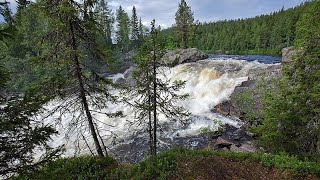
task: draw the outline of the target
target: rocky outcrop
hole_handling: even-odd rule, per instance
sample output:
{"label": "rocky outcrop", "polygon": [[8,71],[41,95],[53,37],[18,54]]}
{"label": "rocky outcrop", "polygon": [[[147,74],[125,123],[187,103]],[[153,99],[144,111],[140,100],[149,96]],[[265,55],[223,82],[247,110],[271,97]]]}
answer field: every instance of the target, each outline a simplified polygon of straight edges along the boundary
{"label": "rocky outcrop", "polygon": [[252,140],[253,138],[247,134],[245,130],[230,126],[227,125],[221,135],[217,137],[215,136],[210,138],[208,148],[210,149],[223,151],[242,152],[256,152],[256,147],[253,145]]}
{"label": "rocky outcrop", "polygon": [[282,63],[289,63],[293,61],[293,58],[304,51],[300,50],[293,49],[295,48],[293,47],[288,47],[283,49],[282,50]]}
{"label": "rocky outcrop", "polygon": [[[238,103],[237,97],[243,93],[247,91],[252,91],[256,90],[258,85],[261,80],[267,81],[275,77],[281,77],[281,65],[275,64],[277,65],[272,65],[264,69],[256,69],[248,72],[248,80],[245,81],[235,88],[234,91],[228,100],[226,100],[217,105],[213,108],[212,112],[221,114],[225,116],[230,116],[238,118],[243,119],[245,112],[242,112],[239,104]],[[261,111],[260,97],[256,94],[251,94],[254,102],[254,106],[257,111]]]}
{"label": "rocky outcrop", "polygon": [[194,62],[196,62],[200,60],[203,60],[208,58],[208,55],[205,53],[195,48],[191,48],[187,49],[179,49],[174,51],[170,51],[165,54],[162,59],[163,64],[171,67],[175,66],[179,64]]}
{"label": "rocky outcrop", "polygon": [[[248,80],[246,81],[245,81],[240,85],[236,87],[233,93],[229,99],[229,100],[224,101],[221,103],[215,106],[212,112],[221,114],[225,116],[230,116],[242,119],[243,115],[244,115],[240,108],[236,99],[238,99],[236,97],[240,94],[248,90],[253,90],[255,89],[257,85],[255,80]],[[257,102],[260,100],[256,99],[254,100]],[[257,108],[259,108],[259,106],[257,103]]]}
{"label": "rocky outcrop", "polygon": [[218,113],[223,115],[225,116],[229,116],[240,117],[241,113],[239,108],[235,102],[230,100],[226,100],[228,101],[225,101],[221,103],[216,106],[215,106],[213,111],[214,113]]}
{"label": "rocky outcrop", "polygon": [[116,83],[121,85],[124,86],[132,86],[134,85],[134,81],[132,77],[133,76],[133,72],[134,72],[136,68],[135,66],[132,66],[126,70],[123,74],[123,78],[119,78],[116,82]]}

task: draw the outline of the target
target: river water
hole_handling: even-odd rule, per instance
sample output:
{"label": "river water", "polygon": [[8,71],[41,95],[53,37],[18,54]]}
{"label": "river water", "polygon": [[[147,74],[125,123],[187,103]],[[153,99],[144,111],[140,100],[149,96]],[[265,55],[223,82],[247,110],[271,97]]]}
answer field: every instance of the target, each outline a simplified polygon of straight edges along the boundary
{"label": "river water", "polygon": [[[212,112],[213,108],[218,104],[228,99],[233,92],[236,86],[247,80],[249,75],[253,72],[262,71],[280,62],[279,58],[267,56],[241,56],[219,55],[210,55],[209,59],[200,61],[193,63],[182,64],[172,68],[164,68],[161,70],[170,81],[181,80],[186,82],[185,88],[181,89],[179,93],[185,93],[189,94],[189,99],[177,102],[191,113],[190,119],[186,125],[177,120],[168,119],[162,114],[159,115],[159,149],[162,150],[178,146],[196,149],[205,147],[208,143],[207,138],[200,135],[204,129],[217,130],[220,125],[229,124],[236,127],[242,125],[238,119],[231,117],[226,117]],[[110,118],[103,114],[97,113],[93,113],[94,118],[98,120],[97,125],[108,149],[114,156],[121,160],[133,162],[138,162],[148,153],[148,141],[146,129],[146,124],[138,123],[134,115],[134,109],[123,103],[110,103],[106,109],[99,109],[99,111],[106,113],[121,111],[125,114],[123,117]],[[71,156],[91,153],[82,137],[87,137],[87,143],[93,148],[94,146],[89,132],[85,123],[79,127],[77,124],[70,124],[75,114],[66,114],[61,117],[58,112],[46,119],[47,123],[54,124],[59,132],[50,143],[51,146],[56,147],[63,144],[66,144],[66,151],[63,156]],[[117,74],[110,77],[111,79],[116,80],[123,77],[123,74]],[[47,105],[47,109],[53,109],[58,102],[52,102]],[[119,95],[118,90],[111,90],[112,94]],[[82,132],[81,136],[74,132],[79,132],[79,128]],[[55,123],[58,118],[62,122],[59,124]],[[136,97],[131,97],[132,101]]]}

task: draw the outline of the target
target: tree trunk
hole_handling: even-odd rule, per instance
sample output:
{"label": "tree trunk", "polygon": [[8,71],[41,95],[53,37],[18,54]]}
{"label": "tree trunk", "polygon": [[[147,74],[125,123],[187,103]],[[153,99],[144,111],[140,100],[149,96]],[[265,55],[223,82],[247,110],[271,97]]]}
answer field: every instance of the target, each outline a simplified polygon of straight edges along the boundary
{"label": "tree trunk", "polygon": [[157,100],[157,95],[156,88],[157,90],[156,73],[156,68],[157,70],[156,63],[156,43],[155,45],[156,32],[154,32],[153,43],[153,117],[153,124],[154,122],[153,129],[153,151],[154,149],[153,155],[156,155],[157,151],[157,117],[157,112],[156,108],[157,108],[156,104]]}
{"label": "tree trunk", "polygon": [[[78,56],[74,51],[74,56],[73,58],[76,69],[76,74],[78,81],[80,96],[83,107],[84,107],[88,122],[89,126],[96,148],[98,155],[103,157],[104,155],[102,149],[102,148],[98,139],[93,122],[93,119],[91,113],[89,109],[88,102],[86,97],[85,92],[83,81],[81,74],[81,69],[78,57]],[[69,21],[70,28],[72,39],[72,47],[75,52],[77,50],[77,46],[74,32],[73,25],[72,21]]]}
{"label": "tree trunk", "polygon": [[184,32],[183,35],[183,48],[186,49],[188,48],[188,37],[187,33],[189,32]]}
{"label": "tree trunk", "polygon": [[188,47],[188,34],[187,27],[185,27],[183,34],[184,48],[185,49],[189,48]]}
{"label": "tree trunk", "polygon": [[[152,125],[152,114],[150,109],[149,109],[151,106],[151,96],[150,87],[151,89],[150,84],[150,79],[148,79],[148,88],[147,86],[148,90],[148,119],[149,117],[148,126],[149,139],[150,143],[149,141],[150,149],[150,154],[153,155],[154,153],[153,142]],[[149,68],[148,66],[147,74],[147,78],[149,78]]]}
{"label": "tree trunk", "polygon": [[320,155],[320,135],[319,133],[317,137],[316,148],[316,155]]}

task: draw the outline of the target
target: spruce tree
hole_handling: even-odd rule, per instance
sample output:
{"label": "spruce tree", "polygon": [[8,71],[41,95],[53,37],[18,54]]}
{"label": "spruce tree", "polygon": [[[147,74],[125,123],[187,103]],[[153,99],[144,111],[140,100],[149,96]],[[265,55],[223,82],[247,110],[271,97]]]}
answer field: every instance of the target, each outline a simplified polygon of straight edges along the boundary
{"label": "spruce tree", "polygon": [[[53,127],[45,124],[37,119],[35,118],[42,110],[42,106],[50,100],[50,97],[46,96],[38,96],[35,92],[31,91],[23,92],[22,96],[13,94],[9,95],[5,94],[3,90],[7,88],[7,82],[9,81],[10,75],[0,63],[0,153],[0,170],[1,178],[7,178],[18,172],[30,172],[44,165],[59,156],[62,146],[54,150],[49,147],[48,142],[53,135],[57,133]],[[14,33],[8,29],[0,31],[0,43],[6,39],[15,37]],[[35,158],[36,153],[40,154],[43,153],[39,159]],[[0,4],[1,7],[4,4]],[[40,149],[44,151],[40,152]]]}
{"label": "spruce tree", "polygon": [[179,38],[183,48],[188,48],[188,36],[191,28],[194,21],[193,12],[191,11],[191,7],[186,4],[185,0],[181,0],[181,1],[179,4],[178,10],[176,13],[175,18],[177,30],[177,35]]}
{"label": "spruce tree", "polygon": [[[83,60],[87,56],[86,52],[97,59],[102,60],[106,59],[105,53],[95,40],[96,22],[90,17],[86,18],[82,18],[81,13],[85,11],[85,7],[73,0],[64,1],[54,0],[40,1],[39,6],[43,14],[48,18],[50,27],[46,35],[42,40],[42,50],[39,56],[34,58],[34,62],[40,70],[43,67],[49,68],[50,71],[36,87],[40,88],[48,94],[51,94],[63,102],[56,108],[63,112],[70,112],[74,114],[70,124],[70,129],[78,133],[83,134],[85,129],[89,131],[94,142],[97,155],[102,156],[107,155],[107,151],[98,129],[97,122],[92,113],[94,108],[100,109],[105,108],[108,100],[113,98],[108,92],[108,87],[109,82],[103,78],[97,73],[83,64]],[[87,51],[81,51],[81,47],[87,49]]]}
{"label": "spruce tree", "polygon": [[139,123],[146,122],[148,129],[150,149],[150,155],[156,155],[157,151],[157,145],[158,139],[157,135],[158,129],[158,116],[161,112],[169,119],[179,120],[183,122],[189,114],[183,107],[177,105],[177,101],[186,99],[189,96],[185,94],[180,95],[176,92],[180,89],[184,87],[185,82],[180,81],[170,82],[170,79],[161,79],[160,76],[162,66],[161,59],[164,53],[164,44],[160,42],[161,38],[158,31],[155,26],[155,20],[153,20],[151,24],[151,31],[150,35],[140,49],[136,61],[137,66],[133,76],[135,84],[134,86],[130,88],[131,95],[138,98],[132,103],[129,98],[126,101],[135,108],[135,112]]}
{"label": "spruce tree", "polygon": [[139,20],[139,39],[138,37],[140,45],[143,41],[144,35],[144,31],[143,27],[144,29],[142,22],[141,17]]}
{"label": "spruce tree", "polygon": [[123,10],[122,6],[120,6],[116,13],[117,27],[116,35],[117,45],[119,49],[123,52],[128,52],[129,48],[129,42],[130,44],[129,37],[129,29],[130,31],[129,24],[129,18],[127,13]]}
{"label": "spruce tree", "polygon": [[297,25],[297,31],[296,48],[301,52],[294,57],[294,61],[288,64],[283,67],[283,78],[275,83],[271,88],[267,89],[266,96],[264,97],[265,117],[263,124],[253,128],[260,136],[258,143],[268,151],[279,153],[284,151],[290,154],[297,155],[302,158],[303,156],[320,157],[320,118],[319,114],[320,108],[320,104],[319,100],[320,94],[320,89],[319,85],[320,79],[320,75],[319,71],[320,65],[320,38],[319,34],[320,24],[320,1],[314,1],[312,5],[307,8]]}
{"label": "spruce tree", "polygon": [[95,8],[95,13],[97,17],[97,21],[103,33],[104,38],[107,44],[110,46],[112,45],[112,35],[113,27],[115,19],[114,19],[112,11],[108,6],[107,2],[104,0],[99,0]]}
{"label": "spruce tree", "polygon": [[137,47],[138,42],[139,38],[139,21],[137,15],[136,9],[134,5],[132,10],[131,25],[131,40],[134,42],[132,42],[134,47]]}

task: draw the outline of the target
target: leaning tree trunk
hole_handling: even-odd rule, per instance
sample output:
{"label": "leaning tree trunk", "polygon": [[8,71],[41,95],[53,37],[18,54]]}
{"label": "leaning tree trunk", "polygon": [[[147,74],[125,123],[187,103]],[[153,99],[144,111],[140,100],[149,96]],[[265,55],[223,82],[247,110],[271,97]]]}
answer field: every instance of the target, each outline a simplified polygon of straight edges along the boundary
{"label": "leaning tree trunk", "polygon": [[96,134],[95,128],[93,123],[93,119],[90,111],[89,108],[88,102],[85,94],[85,90],[83,80],[81,74],[81,69],[78,56],[76,53],[77,47],[74,31],[73,25],[72,21],[69,21],[70,28],[72,40],[72,47],[74,52],[74,56],[73,58],[76,69],[76,74],[78,81],[79,85],[78,83],[79,88],[81,101],[83,106],[84,107],[88,122],[89,126],[96,148],[98,155],[103,157],[104,155],[102,149],[102,148],[98,139],[97,132]]}

